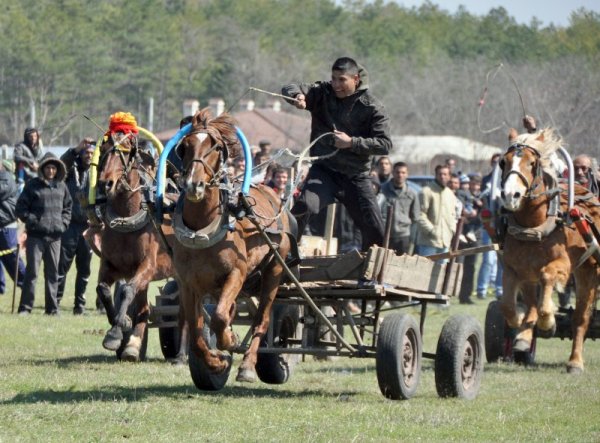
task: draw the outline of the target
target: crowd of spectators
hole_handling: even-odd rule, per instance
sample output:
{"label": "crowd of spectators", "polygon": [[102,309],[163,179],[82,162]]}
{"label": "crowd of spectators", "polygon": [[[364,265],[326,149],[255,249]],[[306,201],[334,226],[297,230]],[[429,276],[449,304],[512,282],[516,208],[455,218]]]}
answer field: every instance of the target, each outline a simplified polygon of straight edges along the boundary
{"label": "crowd of spectators", "polygon": [[[38,131],[34,128],[26,128],[22,141],[15,146],[14,163],[7,161],[0,164],[0,259],[0,295],[5,291],[4,268],[22,291],[18,311],[21,315],[29,315],[34,305],[36,282],[42,260],[44,264],[45,298],[45,313],[52,316],[59,313],[68,271],[75,260],[76,266],[73,313],[77,315],[86,313],[86,289],[90,274],[91,249],[82,235],[88,225],[81,198],[85,196],[88,173],[95,146],[92,139],[85,137],[77,147],[67,150],[60,159],[44,150]],[[435,167],[435,174],[427,184],[412,184],[409,165],[401,161],[393,163],[387,155],[374,156],[368,182],[374,197],[376,210],[384,223],[391,217],[389,245],[398,254],[417,254],[425,256],[447,252],[451,248],[463,248],[490,245],[492,240],[482,221],[482,213],[487,209],[500,208],[499,197],[491,194],[492,184],[501,154],[492,155],[488,171],[461,171],[456,159],[450,158]],[[491,295],[500,298],[502,294],[502,265],[494,249],[463,257],[463,279],[459,297],[460,303],[472,304],[474,297],[483,300]],[[301,194],[307,171],[302,171],[299,181],[294,176],[296,169],[278,165],[269,140],[261,140],[258,146],[252,147],[253,163],[253,183],[269,186],[284,202],[291,198],[293,203]],[[338,205],[334,235],[338,238],[338,252],[342,253],[354,249],[364,249],[364,233],[357,226],[346,205]],[[578,155],[573,160],[575,180],[598,196],[597,164],[588,155]],[[243,156],[228,160],[227,171],[231,181],[241,180],[246,167]],[[323,236],[325,211],[320,211],[305,227],[303,234]],[[26,266],[18,253],[17,217],[24,224],[26,235]]]}

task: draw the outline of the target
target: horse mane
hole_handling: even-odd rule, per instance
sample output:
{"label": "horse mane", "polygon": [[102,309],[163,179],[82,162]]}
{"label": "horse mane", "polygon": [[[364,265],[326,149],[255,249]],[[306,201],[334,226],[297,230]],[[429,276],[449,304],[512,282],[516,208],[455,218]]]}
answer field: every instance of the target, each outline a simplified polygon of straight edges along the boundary
{"label": "horse mane", "polygon": [[236,122],[232,115],[226,112],[213,119],[211,108],[207,107],[197,111],[192,120],[193,130],[206,131],[210,137],[227,148],[230,158],[237,156],[241,149],[236,130]]}
{"label": "horse mane", "polygon": [[554,128],[548,127],[541,130],[540,132],[532,134],[525,133],[517,136],[516,139],[510,140],[514,143],[517,143],[531,147],[539,153],[541,166],[544,171],[554,177],[557,175],[557,167],[560,167],[557,162],[561,162],[557,155],[557,151],[563,144],[563,140],[556,132]]}

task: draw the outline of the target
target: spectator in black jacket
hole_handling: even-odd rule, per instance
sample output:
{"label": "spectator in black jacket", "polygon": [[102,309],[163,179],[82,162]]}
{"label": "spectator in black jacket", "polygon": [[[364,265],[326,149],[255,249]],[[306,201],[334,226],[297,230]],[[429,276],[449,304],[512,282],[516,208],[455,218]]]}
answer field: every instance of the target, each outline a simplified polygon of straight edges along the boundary
{"label": "spectator in black jacket", "polygon": [[61,236],[69,226],[71,215],[72,200],[68,189],[64,182],[66,172],[64,164],[55,155],[48,153],[41,159],[37,177],[27,182],[16,203],[16,216],[25,223],[27,234],[26,257],[27,261],[25,279],[23,286],[18,313],[23,314],[30,314],[33,307],[35,294],[35,286],[41,260],[44,259],[45,293],[45,314],[50,315],[56,315],[60,312],[57,300],[58,278],[58,267],[60,251]]}
{"label": "spectator in black jacket", "polygon": [[298,221],[299,235],[303,233],[310,217],[319,213],[322,208],[337,200],[343,203],[362,235],[362,249],[366,250],[373,244],[383,244],[383,222],[369,175],[372,158],[376,155],[388,155],[392,145],[388,118],[383,106],[370,92],[367,79],[367,71],[350,58],[344,57],[334,61],[331,72],[331,80],[312,84],[290,84],[282,88],[283,95],[296,99],[293,103],[297,108],[308,110],[311,114],[311,141],[315,142],[310,151],[311,156],[322,156],[311,167],[300,195],[291,211]]}
{"label": "spectator in black jacket", "polygon": [[40,137],[37,129],[29,126],[24,132],[23,141],[15,145],[13,156],[14,156],[16,178],[19,191],[22,191],[24,184],[28,181],[37,176],[38,172],[39,163],[44,154]]}
{"label": "spectator in black jacket", "polygon": [[[18,195],[18,189],[12,172],[5,169],[4,165],[0,162],[0,260],[13,280],[18,266],[18,274],[16,283],[18,287],[22,287],[25,273],[25,266],[22,260],[17,255],[17,243],[18,239],[17,226],[17,218],[15,212],[16,203]],[[0,266],[0,294],[5,293],[5,278],[2,266]]]}
{"label": "spectator in black jacket", "polygon": [[[67,172],[65,182],[73,200],[71,221],[68,228],[63,234],[61,240],[61,248],[59,266],[59,283],[57,297],[59,305],[65,290],[67,274],[75,258],[76,272],[73,315],[84,315],[86,302],[85,292],[91,272],[90,265],[93,250],[83,236],[84,231],[88,228],[87,215],[81,204],[81,199],[85,197],[91,160],[95,149],[94,141],[90,138],[84,138],[77,147],[69,149],[61,156],[61,160],[64,164]],[[95,308],[100,308],[98,301]]]}

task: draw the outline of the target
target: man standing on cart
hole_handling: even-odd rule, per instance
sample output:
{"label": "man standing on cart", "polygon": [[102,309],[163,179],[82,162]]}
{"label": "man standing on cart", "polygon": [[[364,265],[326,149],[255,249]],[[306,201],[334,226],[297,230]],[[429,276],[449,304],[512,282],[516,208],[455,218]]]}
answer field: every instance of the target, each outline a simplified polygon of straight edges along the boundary
{"label": "man standing on cart", "polygon": [[310,155],[322,157],[313,163],[305,180],[302,190],[291,211],[297,219],[300,239],[311,216],[318,214],[321,209],[337,200],[345,206],[362,235],[362,249],[366,250],[374,244],[382,245],[383,239],[383,220],[369,176],[373,155],[387,155],[392,147],[388,119],[384,107],[369,91],[366,70],[349,57],[341,57],[334,62],[330,81],[322,81],[311,84],[304,83],[287,85],[282,88],[283,95],[295,99],[292,103],[299,109],[307,109],[311,114],[311,142],[318,140],[310,151]]}

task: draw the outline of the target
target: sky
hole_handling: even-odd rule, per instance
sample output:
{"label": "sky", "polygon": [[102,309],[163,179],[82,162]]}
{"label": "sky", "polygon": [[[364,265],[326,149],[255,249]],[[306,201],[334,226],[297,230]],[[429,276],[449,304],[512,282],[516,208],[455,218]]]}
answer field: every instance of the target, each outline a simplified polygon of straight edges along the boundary
{"label": "sky", "polygon": [[[557,26],[568,26],[570,13],[582,7],[586,9],[600,13],[600,0],[506,0],[502,1],[496,0],[432,0],[432,3],[436,4],[453,15],[458,9],[459,5],[464,5],[471,14],[478,15],[487,15],[490,9],[502,6],[507,10],[509,15],[515,18],[518,23],[529,25],[534,16],[541,21],[544,28],[552,23]],[[425,1],[415,0],[395,0],[395,2],[406,7],[420,6]]]}

